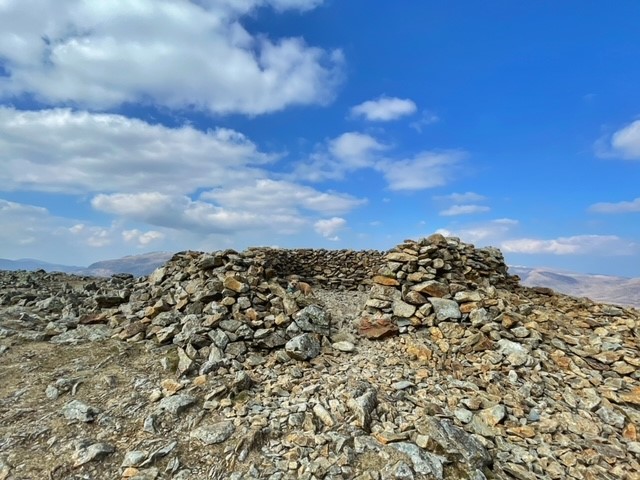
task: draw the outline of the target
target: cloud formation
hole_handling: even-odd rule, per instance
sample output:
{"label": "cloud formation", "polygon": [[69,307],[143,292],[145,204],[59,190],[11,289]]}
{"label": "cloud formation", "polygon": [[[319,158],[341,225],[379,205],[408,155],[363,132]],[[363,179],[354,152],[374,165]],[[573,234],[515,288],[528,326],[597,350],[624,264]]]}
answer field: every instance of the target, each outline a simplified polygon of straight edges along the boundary
{"label": "cloud formation", "polygon": [[631,213],[640,212],[640,196],[631,201],[624,201],[612,203],[603,202],[594,204],[589,207],[589,210],[596,213],[612,214],[621,213]]}
{"label": "cloud formation", "polygon": [[382,96],[376,99],[366,101],[351,108],[351,115],[355,117],[362,117],[370,121],[382,121],[380,122],[395,120],[404,116],[411,115],[415,113],[417,109],[416,105],[411,99],[403,99],[395,97],[390,97]]}
{"label": "cloud formation", "polygon": [[439,212],[440,215],[445,216],[450,216],[465,215],[479,213],[484,213],[490,211],[490,207],[480,205],[472,204],[457,204],[450,207]]}
{"label": "cloud formation", "polygon": [[636,120],[618,130],[609,138],[601,139],[596,145],[597,153],[603,157],[617,157],[629,160],[640,160],[640,120]]}
{"label": "cloud formation", "polygon": [[344,229],[347,223],[344,218],[337,217],[333,217],[329,219],[323,219],[318,221],[314,224],[314,228],[317,233],[330,240],[336,241],[340,240],[337,234],[340,230]]}
{"label": "cloud formation", "polygon": [[273,157],[259,151],[255,145],[241,133],[229,129],[219,128],[203,132],[188,126],[172,128],[114,114],[97,114],[61,109],[34,111],[21,111],[8,107],[0,107],[0,149],[3,153],[3,164],[0,170],[0,181],[6,190],[30,190],[67,193],[78,193],[104,191],[134,192],[149,190],[150,186],[160,191],[172,193],[188,193],[198,188],[213,187],[250,180],[265,175],[257,168],[271,161]]}
{"label": "cloud formation", "polygon": [[376,163],[375,168],[382,173],[388,184],[388,189],[396,191],[412,191],[433,188],[445,185],[455,176],[459,162],[467,156],[464,152],[456,150],[446,151],[424,151],[410,158],[397,160],[385,159]]}
{"label": "cloud formation", "polygon": [[615,235],[576,235],[578,236],[562,237],[551,239],[545,239],[523,238],[510,240],[502,242],[501,247],[505,252],[512,253],[537,254],[570,255],[574,255],[595,254],[609,256],[624,255],[632,255],[638,252],[638,245],[623,239]]}
{"label": "cloud formation", "polygon": [[60,3],[47,0],[28,0],[6,0],[0,3],[0,59],[7,74],[0,77],[0,96],[9,97],[27,94],[48,105],[67,104],[94,109],[106,109],[137,102],[148,103],[178,109],[192,108],[218,114],[239,113],[254,115],[277,111],[291,105],[325,104],[331,100],[342,77],[343,56],[339,50],[329,51],[307,45],[302,38],[270,38],[249,32],[242,24],[243,18],[260,7],[272,7],[279,12],[292,9],[306,11],[319,5],[322,0],[221,0],[138,0],[134,2],[111,2],[70,0]]}

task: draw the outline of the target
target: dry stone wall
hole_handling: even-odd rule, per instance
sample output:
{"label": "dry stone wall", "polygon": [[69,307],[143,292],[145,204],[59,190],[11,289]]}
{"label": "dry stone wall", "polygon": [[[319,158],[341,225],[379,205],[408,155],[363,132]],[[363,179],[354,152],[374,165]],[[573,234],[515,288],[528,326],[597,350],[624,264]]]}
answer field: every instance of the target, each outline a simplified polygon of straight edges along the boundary
{"label": "dry stone wall", "polygon": [[266,268],[271,270],[273,274],[281,278],[285,278],[290,275],[296,275],[306,282],[332,289],[356,290],[368,288],[371,284],[370,280],[374,272],[383,265],[385,252],[373,250],[358,251],[350,250],[304,249],[289,249],[255,248],[248,250],[264,262]]}

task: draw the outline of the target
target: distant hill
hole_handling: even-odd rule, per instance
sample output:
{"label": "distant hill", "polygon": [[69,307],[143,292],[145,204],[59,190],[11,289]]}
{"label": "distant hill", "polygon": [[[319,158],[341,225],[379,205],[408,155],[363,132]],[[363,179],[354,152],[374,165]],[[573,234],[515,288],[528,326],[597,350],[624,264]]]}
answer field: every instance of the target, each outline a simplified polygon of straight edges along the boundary
{"label": "distant hill", "polygon": [[562,293],[579,297],[587,297],[595,301],[640,307],[640,278],[631,278],[603,275],[575,273],[555,270],[547,268],[533,268],[517,266],[510,266],[509,273],[520,276],[522,285],[547,287]]}
{"label": "distant hill", "polygon": [[26,259],[14,260],[0,259],[0,270],[24,270],[33,271],[41,269],[50,272],[63,272],[81,275],[107,277],[119,273],[130,273],[137,277],[148,275],[171,258],[174,254],[167,252],[154,252],[145,254],[128,256],[121,258],[96,262],[86,267],[63,265],[50,263],[32,259]]}
{"label": "distant hill", "polygon": [[50,263],[34,259],[20,259],[16,260],[0,259],[0,270],[21,270],[34,271],[42,269],[49,272],[58,271],[56,272],[74,273],[84,268],[82,267],[57,264]]}

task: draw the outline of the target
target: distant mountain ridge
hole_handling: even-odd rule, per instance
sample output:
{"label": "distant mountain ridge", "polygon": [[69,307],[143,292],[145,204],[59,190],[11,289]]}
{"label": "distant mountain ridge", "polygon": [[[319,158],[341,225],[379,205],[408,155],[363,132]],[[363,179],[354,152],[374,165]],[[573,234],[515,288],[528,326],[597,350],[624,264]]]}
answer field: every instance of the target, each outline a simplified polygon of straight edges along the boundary
{"label": "distant mountain ridge", "polygon": [[64,265],[45,262],[34,259],[22,259],[16,260],[0,259],[0,270],[24,270],[33,271],[42,269],[48,272],[61,272],[79,275],[106,277],[120,273],[128,273],[138,277],[148,275],[168,261],[173,255],[173,253],[167,252],[153,252],[144,254],[127,256],[118,259],[114,259],[95,262],[87,267]]}
{"label": "distant mountain ridge", "polygon": [[640,309],[640,278],[632,278],[593,274],[585,274],[561,271],[548,268],[533,268],[518,266],[509,266],[509,273],[519,276],[523,285],[528,286],[538,286],[550,288],[558,292],[578,297],[587,297],[595,301],[632,306]]}

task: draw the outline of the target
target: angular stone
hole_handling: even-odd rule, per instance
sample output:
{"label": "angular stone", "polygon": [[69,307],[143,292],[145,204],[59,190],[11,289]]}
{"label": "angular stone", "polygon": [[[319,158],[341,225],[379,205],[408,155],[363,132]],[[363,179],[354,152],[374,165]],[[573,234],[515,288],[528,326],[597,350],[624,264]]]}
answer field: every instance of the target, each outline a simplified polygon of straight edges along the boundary
{"label": "angular stone", "polygon": [[84,422],[86,423],[94,421],[99,411],[95,408],[88,405],[78,400],[72,400],[63,407],[62,412],[65,418],[69,420]]}
{"label": "angular stone", "polygon": [[419,293],[426,295],[430,297],[443,297],[449,295],[450,291],[448,285],[438,282],[434,280],[429,280],[413,286],[412,285],[411,289]]}
{"label": "angular stone", "polygon": [[358,333],[363,336],[370,339],[381,339],[398,334],[399,330],[396,324],[391,319],[385,318],[378,318],[372,319],[368,317],[362,317],[358,325]]}
{"label": "angular stone", "polygon": [[469,470],[482,469],[492,464],[492,458],[483,444],[470,434],[455,425],[448,419],[440,419],[436,417],[427,417],[425,423],[418,424],[417,428],[419,432],[437,443],[444,452],[454,455],[463,459]]}
{"label": "angular stone", "polygon": [[310,305],[296,313],[293,317],[294,321],[302,332],[314,332],[322,335],[329,336],[331,328],[331,314],[317,305]]}
{"label": "angular stone", "polygon": [[445,457],[428,452],[422,449],[413,443],[405,442],[392,443],[388,446],[406,455],[411,460],[414,470],[420,474],[429,476],[437,480],[444,480],[444,464],[449,462]]}
{"label": "angular stone", "polygon": [[292,338],[285,346],[285,350],[288,356],[299,361],[305,361],[313,359],[320,354],[321,346],[317,336],[313,334],[305,333]]}
{"label": "angular stone", "polygon": [[395,278],[381,275],[375,275],[372,280],[376,283],[381,285],[390,286],[398,286],[400,285],[399,281]]}
{"label": "angular stone", "polygon": [[178,394],[172,396],[166,397],[161,400],[158,405],[158,409],[162,411],[166,411],[174,415],[178,415],[186,410],[196,402],[196,398],[188,394]]}
{"label": "angular stone", "polygon": [[190,432],[190,437],[198,440],[207,445],[212,445],[221,443],[229,439],[235,431],[235,427],[232,421],[224,421],[209,425],[201,426]]}
{"label": "angular stone", "polygon": [[393,315],[398,317],[405,318],[409,318],[414,315],[416,311],[416,307],[407,303],[402,301],[403,300],[396,299],[393,303],[392,309]]}
{"label": "angular stone", "polygon": [[404,296],[404,300],[408,303],[415,305],[422,305],[426,303],[427,302],[427,298],[425,296],[418,292],[414,290],[409,290]]}
{"label": "angular stone", "polygon": [[99,460],[112,453],[115,452],[115,447],[109,443],[99,442],[83,447],[81,447],[77,450],[75,455],[76,459],[73,465],[74,469],[94,460]]}
{"label": "angular stone", "polygon": [[388,261],[406,263],[415,261],[419,260],[417,256],[409,254],[402,252],[391,252],[386,255],[386,260]]}
{"label": "angular stone", "polygon": [[459,291],[454,296],[454,300],[460,303],[474,302],[478,302],[482,301],[482,294],[478,291]]}
{"label": "angular stone", "polygon": [[462,315],[461,314],[458,303],[453,300],[451,300],[440,298],[431,297],[427,300],[432,304],[437,320],[442,321],[453,319],[453,320],[460,319]]}
{"label": "angular stone", "polygon": [[530,357],[528,349],[522,344],[505,339],[500,339],[496,344],[500,353],[506,356],[507,361],[513,366],[521,366],[525,364]]}
{"label": "angular stone", "polygon": [[347,403],[347,406],[353,411],[356,416],[357,425],[365,431],[368,432],[371,430],[372,414],[376,407],[378,402],[377,397],[377,392],[373,389],[366,389],[363,393],[357,394],[354,398],[350,398]]}
{"label": "angular stone", "polygon": [[223,282],[224,287],[237,293],[245,293],[249,291],[249,285],[243,281],[235,277],[231,276],[226,276]]}

